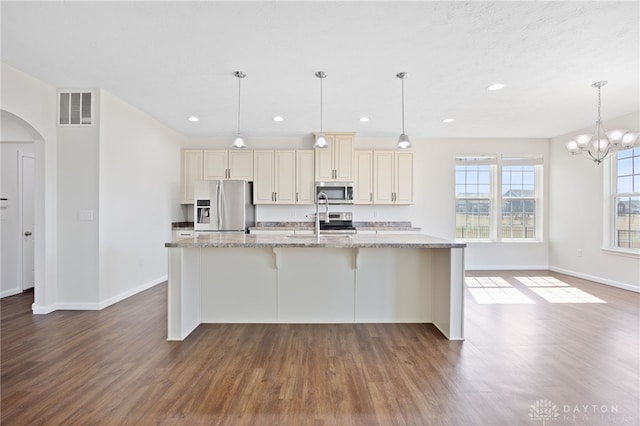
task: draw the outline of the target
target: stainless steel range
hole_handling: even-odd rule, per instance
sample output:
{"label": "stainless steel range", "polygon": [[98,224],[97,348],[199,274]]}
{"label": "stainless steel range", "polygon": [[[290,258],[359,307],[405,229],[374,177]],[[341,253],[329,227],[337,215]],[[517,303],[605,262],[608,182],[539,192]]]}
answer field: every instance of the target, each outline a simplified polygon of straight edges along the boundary
{"label": "stainless steel range", "polygon": [[353,219],[352,221],[353,214],[350,212],[329,212],[329,222],[326,221],[326,212],[320,212],[320,234],[356,234],[357,230],[353,225]]}

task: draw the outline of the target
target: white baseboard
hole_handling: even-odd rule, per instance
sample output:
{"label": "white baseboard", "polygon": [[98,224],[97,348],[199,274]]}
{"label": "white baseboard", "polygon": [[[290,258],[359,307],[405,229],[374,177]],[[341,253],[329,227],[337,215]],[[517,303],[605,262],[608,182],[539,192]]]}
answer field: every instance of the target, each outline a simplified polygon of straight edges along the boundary
{"label": "white baseboard", "polygon": [[465,265],[465,269],[470,271],[475,270],[481,271],[488,270],[536,270],[548,270],[550,266],[546,265],[478,265],[480,266],[472,265]]}
{"label": "white baseboard", "polygon": [[168,280],[168,275],[163,275],[165,276],[160,277],[129,290],[102,301],[97,305],[100,306],[96,309],[103,309],[111,305],[123,300],[136,294],[146,290]]}
{"label": "white baseboard", "polygon": [[168,276],[166,275],[143,284],[135,288],[131,289],[100,302],[96,303],[59,303],[47,306],[40,306],[32,305],[32,310],[33,314],[47,314],[57,310],[100,310],[150,288],[168,280]]}
{"label": "white baseboard", "polygon": [[33,305],[32,303],[32,311],[34,315],[45,315],[55,311],[57,309],[56,305],[42,306],[38,306],[34,303]]}
{"label": "white baseboard", "polygon": [[2,298],[15,295],[20,293],[22,292],[19,288],[15,288],[13,289],[7,290],[0,292],[0,298]]}
{"label": "white baseboard", "polygon": [[628,284],[615,281],[604,278],[581,273],[553,266],[549,266],[549,270],[560,273],[584,279],[611,286],[638,293],[640,293],[640,287],[634,286]]}

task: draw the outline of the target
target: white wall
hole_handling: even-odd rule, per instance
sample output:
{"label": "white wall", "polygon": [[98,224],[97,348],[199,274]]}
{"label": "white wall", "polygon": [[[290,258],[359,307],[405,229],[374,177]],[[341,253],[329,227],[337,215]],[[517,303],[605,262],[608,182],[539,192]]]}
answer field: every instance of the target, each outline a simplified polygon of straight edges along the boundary
{"label": "white wall", "polygon": [[[94,92],[94,126],[58,126],[57,138],[58,142],[58,227],[59,283],[57,305],[59,309],[96,309],[99,301],[98,284],[98,224],[100,219],[98,213],[99,187],[98,183],[100,127],[99,90]],[[93,216],[91,220],[87,220],[86,216],[81,218],[81,213],[85,215],[89,213]]]}
{"label": "white wall", "polygon": [[[549,203],[552,220],[550,230],[549,261],[551,269],[624,288],[640,291],[640,256],[619,254],[602,250],[610,243],[603,241],[605,234],[604,229],[607,225],[603,217],[605,201],[605,183],[609,182],[606,164],[597,165],[593,162],[579,155],[571,156],[565,148],[565,143],[571,139],[573,135],[593,132],[593,126],[551,139],[550,149],[550,178],[553,183],[550,189]],[[636,112],[616,119],[603,121],[607,129],[624,128],[636,131],[640,130],[640,113]]]}
{"label": "white wall", "polygon": [[[548,187],[547,168],[549,152],[549,139],[412,139],[415,158],[414,206],[339,206],[341,210],[354,212],[354,221],[411,221],[414,226],[422,228],[423,233],[449,239],[455,238],[455,158],[457,154],[489,153],[498,154],[535,154],[544,157],[544,192]],[[537,243],[470,243],[465,254],[465,262],[468,269],[536,269],[546,268],[548,264],[548,249],[547,236],[548,208],[544,205],[543,218],[543,229],[544,241]],[[256,208],[258,221],[306,221],[306,215],[316,211],[314,206],[261,206]],[[245,137],[250,149],[311,149],[313,142],[311,134],[303,138],[253,138]],[[361,138],[356,135],[354,149],[395,149],[396,138]],[[196,149],[228,149],[230,138],[195,138],[189,140],[188,147]]]}
{"label": "white wall", "polygon": [[[1,263],[0,280],[0,298],[21,292],[20,274],[21,260],[19,254],[21,247],[21,235],[18,204],[19,197],[18,178],[18,155],[22,153],[33,156],[34,151],[33,142],[25,142],[19,143],[2,141],[0,145],[1,159],[1,178],[0,193],[2,197],[8,199],[0,204],[1,249],[0,254]],[[10,140],[20,140],[15,133],[10,136]],[[1,137],[9,139],[4,131]]]}
{"label": "white wall", "polygon": [[35,247],[35,291],[34,312],[44,313],[51,311],[57,296],[57,254],[57,147],[55,117],[56,111],[56,92],[55,88],[3,63],[0,66],[1,82],[0,109],[11,113],[23,120],[32,127],[39,137],[34,144],[36,161],[35,168],[35,225],[34,229]]}
{"label": "white wall", "polygon": [[101,307],[107,305],[165,280],[167,276],[167,250],[163,244],[171,239],[171,222],[184,220],[180,205],[180,145],[186,143],[185,137],[106,91],[101,89],[100,100],[101,116],[99,158],[99,243],[100,263],[99,270]]}

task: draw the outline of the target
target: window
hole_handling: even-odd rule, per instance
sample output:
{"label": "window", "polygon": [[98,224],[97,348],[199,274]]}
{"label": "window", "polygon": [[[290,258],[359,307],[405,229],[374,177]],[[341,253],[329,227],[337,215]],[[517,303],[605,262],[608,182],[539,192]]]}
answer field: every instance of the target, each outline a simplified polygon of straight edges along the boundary
{"label": "window", "polygon": [[613,195],[614,239],[614,247],[619,248],[636,249],[640,249],[640,147],[621,151],[616,154],[615,169],[615,178],[613,183],[614,191]]}
{"label": "window", "polygon": [[456,161],[456,238],[465,240],[496,241],[535,241],[540,239],[539,212],[541,207],[539,199],[541,191],[539,182],[541,178],[542,159],[538,157],[492,156],[457,156]]}
{"label": "window", "polygon": [[491,177],[493,173],[492,168],[496,158],[490,157],[462,157],[457,159],[456,174],[456,238],[487,240],[491,238],[490,232],[491,212]]}

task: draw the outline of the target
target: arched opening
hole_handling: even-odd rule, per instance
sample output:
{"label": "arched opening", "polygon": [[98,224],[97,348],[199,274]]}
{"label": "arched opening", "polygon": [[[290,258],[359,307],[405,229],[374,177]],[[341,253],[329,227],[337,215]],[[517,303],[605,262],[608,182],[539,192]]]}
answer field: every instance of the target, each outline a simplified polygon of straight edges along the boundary
{"label": "arched opening", "polygon": [[[36,196],[42,197],[43,191],[36,177],[36,144],[44,144],[44,138],[32,125],[18,116],[5,110],[0,110],[0,160],[2,164],[2,175],[0,179],[1,196],[0,213],[2,217],[0,224],[0,258],[0,296],[5,297],[33,287],[34,295],[44,291],[44,280],[36,280],[34,276],[44,277],[43,265],[36,261],[36,251],[42,250],[44,243],[44,233],[42,227],[36,224],[36,208],[42,210],[43,202],[36,202]],[[39,211],[37,217],[44,217],[44,211]]]}

